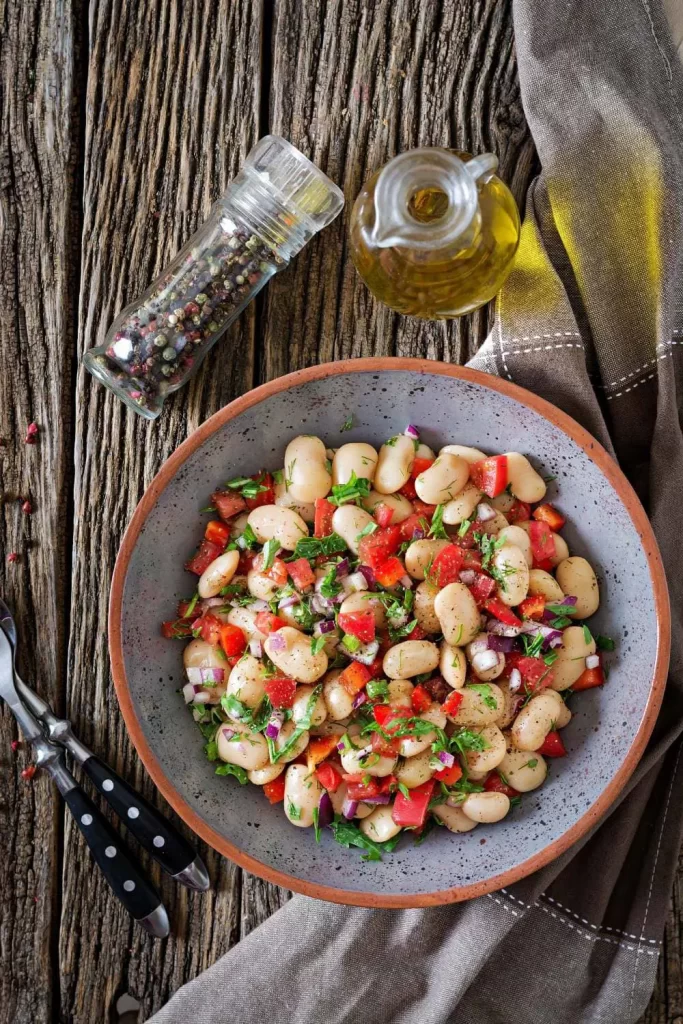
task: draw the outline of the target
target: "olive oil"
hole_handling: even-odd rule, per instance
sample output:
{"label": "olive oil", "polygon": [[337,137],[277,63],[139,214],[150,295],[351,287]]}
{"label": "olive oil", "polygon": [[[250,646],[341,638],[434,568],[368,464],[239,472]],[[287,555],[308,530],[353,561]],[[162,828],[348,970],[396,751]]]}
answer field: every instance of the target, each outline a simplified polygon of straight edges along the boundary
{"label": "olive oil", "polygon": [[514,198],[504,183],[494,173],[498,160],[490,154],[474,158],[468,153],[436,148],[409,151],[393,159],[368,180],[357,199],[351,216],[350,239],[352,257],[358,272],[372,293],[389,307],[401,313],[427,319],[450,319],[480,308],[497,294],[511,269],[520,234],[520,218]]}

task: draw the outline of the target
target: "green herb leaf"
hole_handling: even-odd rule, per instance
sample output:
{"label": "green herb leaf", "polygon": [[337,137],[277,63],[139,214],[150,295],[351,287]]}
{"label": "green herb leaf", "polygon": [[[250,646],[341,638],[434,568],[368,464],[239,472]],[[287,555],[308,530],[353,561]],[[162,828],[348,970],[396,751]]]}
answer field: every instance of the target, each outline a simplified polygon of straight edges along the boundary
{"label": "green herb leaf", "polygon": [[349,634],[345,634],[342,639],[343,646],[351,653],[355,653],[360,648],[361,644],[360,640],[356,637]]}
{"label": "green herb leaf", "polygon": [[557,660],[558,656],[557,651],[550,651],[544,655],[543,658],[544,663],[548,666],[550,666]]}
{"label": "green herb leaf", "polygon": [[273,741],[268,741],[268,744],[271,763],[276,763],[284,758],[294,749],[302,734],[310,729],[316,704],[322,692],[322,684],[318,684],[312,692],[309,698],[305,708],[304,714],[293,731],[286,743],[278,751],[275,747]]}
{"label": "green herb leaf", "polygon": [[520,634],[520,639],[521,639],[525,655],[529,657],[539,657],[544,641],[543,633],[539,633],[535,635],[529,634]]}
{"label": "green herb leaf", "polygon": [[316,843],[320,843],[321,833],[319,822],[319,808],[315,807],[312,813],[314,829]]}
{"label": "green herb leaf", "polygon": [[316,655],[325,648],[325,635],[320,636],[311,638],[311,654]]}
{"label": "green herb leaf", "polygon": [[556,475],[548,475],[543,477],[544,482],[548,483],[553,481],[558,478],[557,477]]}
{"label": "green herb leaf", "polygon": [[390,840],[385,843],[378,843],[366,836],[356,825],[338,818],[330,825],[335,842],[347,848],[354,846],[367,851],[363,859],[370,861],[381,861],[383,852],[391,852],[396,845],[388,846],[394,840]]}
{"label": "green herb leaf", "polygon": [[510,810],[520,805],[522,801],[520,796],[516,796],[510,799]]}
{"label": "green herb leaf", "polygon": [[612,638],[599,634],[595,639],[596,645],[598,649],[610,652],[615,650],[616,645],[614,640]]}
{"label": "green herb leaf", "polygon": [[453,752],[457,752],[463,755],[470,751],[475,752],[480,752],[488,748],[488,744],[481,734],[468,728],[461,728],[450,736],[450,746]]}
{"label": "green herb leaf", "polygon": [[292,561],[303,557],[310,561],[313,560],[320,555],[329,556],[345,551],[347,546],[341,537],[333,533],[326,537],[322,538],[306,537],[299,540],[293,553],[286,561]]}
{"label": "green herb leaf", "polygon": [[587,645],[590,645],[593,639],[591,632],[587,625],[583,624],[582,628],[584,640]]}
{"label": "green herb leaf", "polygon": [[288,817],[292,820],[296,821],[300,820],[302,811],[301,812],[301,808],[296,805],[289,799],[287,810]]}
{"label": "green herb leaf", "polygon": [[315,617],[307,601],[303,601],[298,604],[293,606],[291,610],[294,618],[298,625],[304,630],[312,629],[315,623]]}
{"label": "green herb leaf", "polygon": [[337,571],[334,565],[325,576],[320,586],[320,592],[321,596],[330,599],[335,597],[342,591],[342,585],[337,580]]}
{"label": "green herb leaf", "polygon": [[412,799],[410,794],[410,790],[402,783],[397,783],[397,790],[408,800]]}
{"label": "green herb leaf", "polygon": [[468,684],[467,689],[474,691],[480,695],[486,707],[492,710],[496,710],[498,706],[497,702],[493,694],[491,687],[488,683],[482,683],[480,684]]}
{"label": "green herb leaf", "polygon": [[389,690],[387,681],[383,679],[378,680],[372,680],[367,683],[366,688],[367,695],[372,699],[388,700],[389,694]]}
{"label": "green herb leaf", "polygon": [[388,630],[390,639],[393,643],[403,638],[409,636],[418,624],[417,619],[415,619],[398,628],[394,629],[389,626]]}
{"label": "green herb leaf", "polygon": [[261,571],[265,573],[273,566],[276,555],[280,547],[279,541],[271,539],[266,541],[262,551],[263,563],[261,569]]}
{"label": "green herb leaf", "polygon": [[388,447],[395,447],[396,444],[399,436],[395,436],[385,441],[384,445]]}
{"label": "green herb leaf", "polygon": [[439,504],[436,508],[427,535],[436,539],[450,539],[443,525],[444,504]]}
{"label": "green herb leaf", "polygon": [[370,522],[356,535],[356,541],[359,541],[363,538],[372,534],[379,528],[377,522]]}
{"label": "green herb leaf", "polygon": [[342,425],[339,432],[345,432],[351,430],[353,427],[353,414],[348,416],[348,417]]}
{"label": "green herb leaf", "polygon": [[339,506],[349,502],[359,503],[361,498],[368,497],[371,489],[370,479],[357,477],[356,473],[352,471],[350,479],[347,483],[333,486],[331,493],[327,500],[333,504]]}
{"label": "green herb leaf", "polygon": [[211,740],[206,744],[205,749],[206,756],[208,760],[212,762],[218,760],[218,749],[217,744],[215,740]]}
{"label": "green herb leaf", "polygon": [[227,763],[225,763],[215,768],[215,774],[221,776],[231,775],[238,779],[241,785],[244,785],[248,783],[248,778],[246,770],[239,766]]}
{"label": "green herb leaf", "polygon": [[550,620],[548,624],[555,629],[562,630],[568,626],[572,625],[572,620],[566,616],[561,616]]}
{"label": "green herb leaf", "polygon": [[281,485],[284,481],[284,474],[283,470],[277,470],[272,473],[275,485]]}
{"label": "green herb leaf", "polygon": [[252,549],[258,546],[258,542],[255,534],[251,526],[247,523],[243,532],[237,539],[237,546]]}
{"label": "green herb leaf", "polygon": [[205,513],[212,513],[216,511],[216,506],[210,505],[207,506],[199,510],[200,514]]}
{"label": "green herb leaf", "polygon": [[534,758],[526,762],[526,764],[522,767],[527,767],[531,769],[532,769],[536,767],[538,763],[538,759]]}
{"label": "green herb leaf", "polygon": [[461,538],[465,536],[473,522],[473,517],[465,520],[459,525],[458,530],[458,536]]}
{"label": "green herb leaf", "polygon": [[262,484],[250,478],[244,477],[236,477],[231,480],[226,482],[225,487],[235,490],[239,490],[243,497],[253,499],[259,494],[269,489]]}
{"label": "green herb leaf", "polygon": [[555,603],[548,603],[546,606],[546,610],[557,616],[568,616],[574,614],[576,610],[574,606]]}

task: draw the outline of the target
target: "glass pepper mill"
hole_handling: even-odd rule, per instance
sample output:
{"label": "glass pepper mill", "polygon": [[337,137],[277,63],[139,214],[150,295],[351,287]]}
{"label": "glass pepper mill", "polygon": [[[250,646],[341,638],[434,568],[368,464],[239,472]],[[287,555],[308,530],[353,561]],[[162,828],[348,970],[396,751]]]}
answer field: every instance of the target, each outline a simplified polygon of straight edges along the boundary
{"label": "glass pepper mill", "polygon": [[109,328],[104,344],[85,353],[84,364],[90,372],[137,412],[149,419],[158,417],[165,397],[183,386],[196,371],[209,350],[264,285],[298,253],[309,240],[336,217],[344,204],[343,193],[334,183],[289,142],[277,136],[264,136],[251,151],[241,170],[212,209],[209,216],[168,267],[141,297],[124,309]]}
{"label": "glass pepper mill", "polygon": [[451,319],[480,308],[496,295],[511,269],[520,234],[520,219],[515,200],[506,185],[495,174],[499,161],[492,153],[474,157],[468,153],[442,148],[423,148],[404,152],[391,160],[368,180],[357,199],[351,216],[350,237],[351,255],[359,273],[373,295],[397,312],[427,319]]}

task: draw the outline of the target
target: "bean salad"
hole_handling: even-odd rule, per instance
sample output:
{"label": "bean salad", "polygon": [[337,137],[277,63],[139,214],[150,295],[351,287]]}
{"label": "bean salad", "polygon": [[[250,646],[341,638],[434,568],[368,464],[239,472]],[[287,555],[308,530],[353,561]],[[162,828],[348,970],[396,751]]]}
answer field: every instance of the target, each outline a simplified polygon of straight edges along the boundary
{"label": "bean salad", "polygon": [[615,648],[612,639],[594,635],[584,622],[598,610],[600,598],[596,574],[586,558],[571,554],[560,532],[566,519],[546,498],[547,481],[520,452],[491,455],[472,447],[449,443],[435,455],[411,425],[379,447],[353,441],[332,451],[316,436],[297,436],[286,446],[283,469],[230,479],[212,494],[204,538],[185,568],[199,578],[196,591],[162,627],[163,636],[186,640],[184,697],[206,740],[206,754],[217,772],[260,787],[271,804],[281,804],[293,827],[326,829],[343,845],[360,847],[370,861],[393,849],[404,831],[421,841],[436,824],[459,834],[504,819],[526,794],[544,784],[550,760],[567,755],[561,732],[571,719],[569,695],[605,684],[604,652]]}

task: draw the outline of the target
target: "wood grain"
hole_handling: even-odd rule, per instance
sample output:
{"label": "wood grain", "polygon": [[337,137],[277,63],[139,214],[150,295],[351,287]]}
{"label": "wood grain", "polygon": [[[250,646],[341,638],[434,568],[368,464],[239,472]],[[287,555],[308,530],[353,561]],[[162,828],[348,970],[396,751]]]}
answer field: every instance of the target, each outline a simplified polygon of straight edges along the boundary
{"label": "wood grain", "polygon": [[667,921],[662,952],[658,966],[657,983],[648,1007],[638,1024],[683,1024],[683,853],[680,858]]}
{"label": "wood grain", "polygon": [[[0,97],[0,527],[0,592],[21,622],[21,668],[58,707],[62,706],[67,641],[65,607],[68,601],[69,499],[71,484],[71,382],[75,340],[74,318],[78,263],[77,254],[78,220],[74,178],[78,144],[77,77],[79,4],[64,0],[27,0],[23,4],[0,3],[0,73],[4,84]],[[59,808],[46,777],[29,784],[19,774],[31,758],[25,749],[13,755],[9,743],[18,737],[13,718],[3,707],[0,711],[0,958],[0,1015],[7,1021],[48,1021],[53,1014],[55,973],[52,952],[59,906],[60,835]],[[32,446],[23,443],[30,421],[40,424],[38,443]],[[20,498],[32,500],[33,516],[22,515]],[[19,553],[17,564],[7,563],[9,552]]]}

